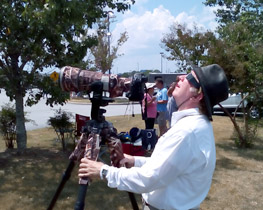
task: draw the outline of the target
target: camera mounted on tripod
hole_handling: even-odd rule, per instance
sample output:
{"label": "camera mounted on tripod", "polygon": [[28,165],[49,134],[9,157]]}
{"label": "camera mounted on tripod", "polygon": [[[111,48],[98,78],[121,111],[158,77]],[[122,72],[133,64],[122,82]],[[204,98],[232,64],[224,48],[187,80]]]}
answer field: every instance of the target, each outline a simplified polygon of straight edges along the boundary
{"label": "camera mounted on tripod", "polygon": [[[90,71],[68,66],[64,66],[61,70],[59,78],[59,83],[62,89],[63,90],[68,92],[72,91],[77,92],[85,91],[87,92],[92,103],[91,114],[91,119],[87,124],[74,151],[69,157],[70,162],[66,170],[54,196],[47,210],[52,210],[53,206],[54,206],[59,195],[70,176],[76,161],[79,161],[83,157],[96,161],[99,156],[100,147],[106,143],[108,144],[109,152],[110,150],[112,164],[116,167],[120,167],[120,160],[124,158],[121,142],[117,134],[117,130],[113,127],[112,123],[107,122],[103,115],[107,110],[99,108],[102,106],[107,106],[109,102],[114,102],[113,97],[123,96],[123,93],[126,93],[126,97],[131,101],[141,101],[144,97],[145,83],[147,82],[147,78],[142,74],[136,74],[131,78],[118,77],[117,75],[111,74],[109,75],[98,72]],[[79,180],[79,191],[77,201],[75,205],[75,210],[83,210],[84,208],[85,198],[88,185],[91,180],[83,178]],[[133,193],[128,192],[130,200],[134,210],[139,210],[135,197]],[[107,92],[110,94],[108,98],[105,93]],[[92,92],[92,97],[89,96]]]}
{"label": "camera mounted on tripod", "polygon": [[[104,74],[101,72],[97,72],[86,70],[82,70],[75,67],[66,66],[61,69],[59,79],[60,87],[65,91],[69,92],[72,91],[76,92],[85,91],[89,93],[97,90],[98,81],[104,84],[98,88],[102,88],[102,92],[108,92],[111,99],[116,97],[123,96],[123,93],[126,93],[126,97],[131,101],[140,101],[143,99],[145,90],[145,83],[149,80],[145,75],[140,73],[136,73],[132,78],[128,78],[120,77],[114,74]],[[105,102],[109,99],[103,99]]]}

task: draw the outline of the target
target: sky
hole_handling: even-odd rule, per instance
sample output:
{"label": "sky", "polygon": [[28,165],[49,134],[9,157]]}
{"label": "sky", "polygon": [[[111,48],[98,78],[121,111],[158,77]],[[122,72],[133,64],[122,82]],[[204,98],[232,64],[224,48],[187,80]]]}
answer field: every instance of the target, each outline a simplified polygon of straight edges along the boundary
{"label": "sky", "polygon": [[165,50],[160,47],[161,40],[165,34],[169,33],[169,27],[175,23],[183,23],[187,25],[187,27],[192,28],[194,23],[205,29],[213,30],[216,28],[217,24],[215,20],[214,8],[204,6],[202,3],[205,0],[135,0],[135,4],[131,6],[131,9],[123,14],[114,12],[115,17],[113,23],[111,23],[110,28],[112,35],[111,43],[113,44],[125,30],[128,32],[128,40],[121,47],[118,53],[124,54],[114,61],[111,73],[117,74],[119,73],[142,70],[152,70],[156,69],[161,70],[165,73],[175,72],[177,68],[175,61],[171,62],[164,58],[161,58],[161,52],[165,53]]}

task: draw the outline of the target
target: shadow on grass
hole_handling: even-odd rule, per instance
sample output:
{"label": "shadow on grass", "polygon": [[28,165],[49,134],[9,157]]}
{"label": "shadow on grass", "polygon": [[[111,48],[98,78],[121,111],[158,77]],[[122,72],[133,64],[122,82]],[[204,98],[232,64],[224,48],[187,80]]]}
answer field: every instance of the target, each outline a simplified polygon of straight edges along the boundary
{"label": "shadow on grass", "polygon": [[237,170],[238,168],[235,161],[234,161],[230,159],[225,157],[222,157],[216,161],[216,169],[221,168],[229,169],[233,170]]}
{"label": "shadow on grass", "polygon": [[[62,178],[62,174],[66,169],[69,163],[68,157],[70,153],[66,153],[57,150],[36,148],[31,148],[26,150],[25,154],[21,155],[17,155],[15,150],[7,151],[0,153],[0,184],[1,188],[0,193],[0,198],[1,208],[6,209],[47,209],[48,206]],[[105,182],[101,181],[94,181],[88,188],[86,199],[86,205],[88,209],[132,209],[129,200],[128,193],[108,188]],[[77,172],[78,168],[76,165],[72,172],[71,178],[68,180],[57,201],[54,209],[73,209],[75,204],[78,192],[78,181]],[[12,201],[9,197],[12,196]],[[139,194],[137,200],[139,199]]]}
{"label": "shadow on grass", "polygon": [[263,160],[263,140],[258,138],[258,139],[255,140],[253,145],[252,148],[237,148],[237,146],[235,144],[233,139],[230,141],[221,143],[217,143],[216,146],[226,151],[230,151],[234,152],[238,154],[238,156],[248,159],[252,159],[256,160],[261,161]]}

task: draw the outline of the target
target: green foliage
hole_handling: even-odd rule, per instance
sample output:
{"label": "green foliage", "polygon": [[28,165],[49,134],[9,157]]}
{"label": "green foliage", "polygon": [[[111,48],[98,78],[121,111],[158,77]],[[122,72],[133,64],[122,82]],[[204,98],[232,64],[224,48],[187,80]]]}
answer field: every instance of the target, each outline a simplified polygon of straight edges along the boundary
{"label": "green foliage", "polygon": [[[232,91],[248,94],[248,98],[252,99],[253,105],[260,110],[263,102],[262,90],[263,82],[263,35],[262,37],[263,29],[263,16],[262,12],[263,6],[263,2],[259,0],[222,0],[218,1],[214,0],[207,0],[205,4],[209,6],[219,6],[216,12],[219,24],[220,24],[218,29],[219,39],[223,45],[224,50],[222,54],[217,54],[211,55],[213,61],[217,61],[218,56],[219,57],[225,58],[225,63],[221,64],[227,73],[230,83]],[[239,138],[236,142],[239,147],[250,147],[253,143],[253,141],[256,137],[257,125],[249,122],[246,113],[244,113],[244,127],[242,135],[243,139]]]}
{"label": "green foliage", "polygon": [[6,105],[2,106],[2,110],[0,112],[0,131],[4,137],[7,137],[9,133],[11,133],[15,134],[16,126],[16,114],[15,107],[13,105],[9,104],[4,104]]}
{"label": "green foliage", "polygon": [[219,6],[216,12],[220,25],[218,29],[219,39],[224,42],[225,59],[227,56],[228,64],[226,70],[232,81],[231,81],[233,85],[231,87],[234,92],[243,92],[252,94],[258,90],[263,83],[263,49],[262,51],[263,43],[263,16],[262,12],[263,6],[263,2],[259,0],[222,0],[218,1],[214,0],[208,0],[204,3],[209,6]]}
{"label": "green foliage", "polygon": [[51,105],[55,103],[63,104],[69,96],[62,93],[57,84],[53,84],[49,79],[42,77],[41,72],[46,69],[68,65],[84,65],[83,60],[87,53],[87,49],[93,46],[97,43],[96,37],[88,35],[88,31],[98,19],[106,16],[105,8],[114,10],[115,8],[119,13],[127,10],[134,1],[124,0],[99,0],[95,1],[85,0],[37,0],[33,1],[23,0],[1,0],[0,13],[0,87],[5,89],[7,95],[16,102],[16,118],[17,128],[20,129],[17,134],[18,147],[26,148],[26,134],[23,115],[23,100],[28,91],[30,95],[26,102],[27,105],[32,105],[36,103],[44,96],[47,100],[46,104]]}
{"label": "green foliage", "polygon": [[71,122],[72,114],[61,110],[61,108],[57,110],[55,110],[55,115],[54,117],[50,117],[47,122],[48,124],[48,125],[52,126],[60,140],[61,140],[63,150],[67,149],[66,148],[65,141],[65,133],[70,131],[71,129],[72,131],[73,123]]}
{"label": "green foliage", "polygon": [[[9,148],[14,148],[14,144],[16,140],[16,111],[15,106],[10,104],[11,103],[6,103],[8,104],[3,105],[1,110],[0,113],[0,132],[3,136],[6,143],[6,147]],[[29,122],[32,121],[27,118],[25,118],[25,122]]]}
{"label": "green foliage", "polygon": [[[258,139],[258,129],[261,124],[262,124],[262,120],[258,119],[249,119],[247,123],[248,124],[243,124],[243,128],[242,126],[240,130],[241,130],[242,136],[243,139],[238,138],[238,135],[235,130],[234,135],[233,137],[236,145],[236,146],[240,148],[251,148],[254,146],[254,142]],[[246,125],[247,127],[247,128],[245,127]]]}
{"label": "green foliage", "polygon": [[111,42],[112,36],[108,37],[107,31],[105,28],[107,27],[106,24],[110,24],[109,21],[111,20],[103,19],[104,20],[100,21],[99,26],[97,33],[97,39],[98,43],[90,49],[91,52],[94,57],[95,61],[95,68],[102,71],[104,73],[109,70],[113,67],[113,61],[117,58],[121,56],[123,54],[117,54],[120,47],[127,41],[128,37],[128,35],[126,31],[122,33],[121,33],[116,45],[114,47]]}
{"label": "green foliage", "polygon": [[77,0],[69,1],[65,0],[57,1],[52,0],[46,1],[11,1],[3,0],[1,3],[0,17],[1,15],[0,26],[0,67],[1,75],[4,75],[3,79],[0,78],[2,87],[6,90],[7,94],[13,99],[17,88],[21,88],[24,96],[26,90],[30,89],[31,85],[38,87],[40,81],[37,79],[39,74],[44,68],[59,67],[69,64],[74,65],[81,63],[86,54],[88,48],[97,43],[95,37],[87,35],[88,28],[91,28],[93,23],[95,23],[97,19],[105,16],[104,8],[107,6],[112,9],[116,9],[119,11],[123,11],[129,8],[128,1],[110,1],[106,0],[92,1],[81,1]]}
{"label": "green foliage", "polygon": [[[175,24],[170,28],[170,33],[166,34],[162,40],[163,48],[167,51],[169,55],[168,59],[176,61],[181,70],[186,70],[189,66],[196,65],[202,66],[216,63],[223,67],[228,78],[231,92],[240,92],[245,95],[249,95],[248,98],[253,98],[253,106],[261,108],[263,100],[262,94],[263,78],[263,17],[262,10],[263,2],[258,0],[208,0],[204,3],[209,6],[217,6],[216,14],[219,25],[216,32],[205,31],[196,27],[192,30],[183,25]],[[254,139],[253,135],[256,134],[255,125],[247,123],[248,117],[244,110],[244,129],[239,129],[244,131],[238,135],[241,147],[246,147],[252,144],[251,140]]]}
{"label": "green foliage", "polygon": [[14,143],[16,139],[16,112],[14,106],[13,106],[10,104],[4,104],[6,105],[2,106],[2,110],[0,112],[0,132],[3,136],[6,144],[6,148],[14,148]]}
{"label": "green foliage", "polygon": [[48,119],[48,125],[52,126],[55,130],[59,130],[62,133],[64,133],[66,129],[72,128],[72,121],[71,123],[72,114],[64,111],[60,109],[56,110],[55,111],[55,116]]}
{"label": "green foliage", "polygon": [[[238,21],[246,19],[246,20],[250,22],[248,23],[254,25],[257,20],[259,25],[259,20],[263,18],[262,14],[263,6],[263,2],[260,0],[206,0],[204,4],[208,6],[213,7],[217,6],[217,8],[216,15],[218,19],[217,19],[221,26],[222,26],[226,25],[230,23],[234,23]],[[262,28],[254,28],[255,31],[259,30],[263,30]]]}
{"label": "green foliage", "polygon": [[162,44],[162,47],[166,50],[168,54],[167,59],[176,61],[176,63],[180,71],[186,71],[193,65],[200,65],[204,64],[207,59],[208,55],[207,51],[210,47],[216,38],[213,32],[207,31],[202,33],[203,29],[195,26],[193,30],[188,29],[186,25],[183,25],[176,23],[170,27],[170,32],[164,35],[163,39],[161,40]]}
{"label": "green foliage", "polygon": [[71,95],[67,92],[61,91],[61,89],[58,84],[51,79],[50,76],[45,74],[46,75],[40,75],[38,78],[39,83],[38,84],[38,89],[32,89],[28,90],[28,97],[25,104],[30,106],[37,103],[43,97],[45,97],[46,101],[46,105],[50,105],[52,108],[54,104],[62,104],[67,100],[69,99],[69,95]]}

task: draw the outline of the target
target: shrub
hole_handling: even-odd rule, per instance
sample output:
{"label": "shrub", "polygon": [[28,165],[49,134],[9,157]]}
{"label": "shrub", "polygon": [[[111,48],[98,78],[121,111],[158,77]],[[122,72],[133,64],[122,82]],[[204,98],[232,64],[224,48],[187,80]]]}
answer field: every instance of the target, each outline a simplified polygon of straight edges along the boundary
{"label": "shrub", "polygon": [[2,110],[0,112],[0,131],[4,138],[6,146],[6,148],[14,148],[14,144],[16,140],[16,111],[14,105],[12,105],[9,103],[2,106]]}
{"label": "shrub", "polygon": [[55,116],[48,119],[48,125],[52,126],[55,131],[59,137],[60,137],[62,142],[62,147],[64,151],[65,149],[65,142],[64,137],[65,133],[69,131],[73,127],[73,123],[71,122],[72,114],[64,111],[60,109],[56,110],[55,111]]}

